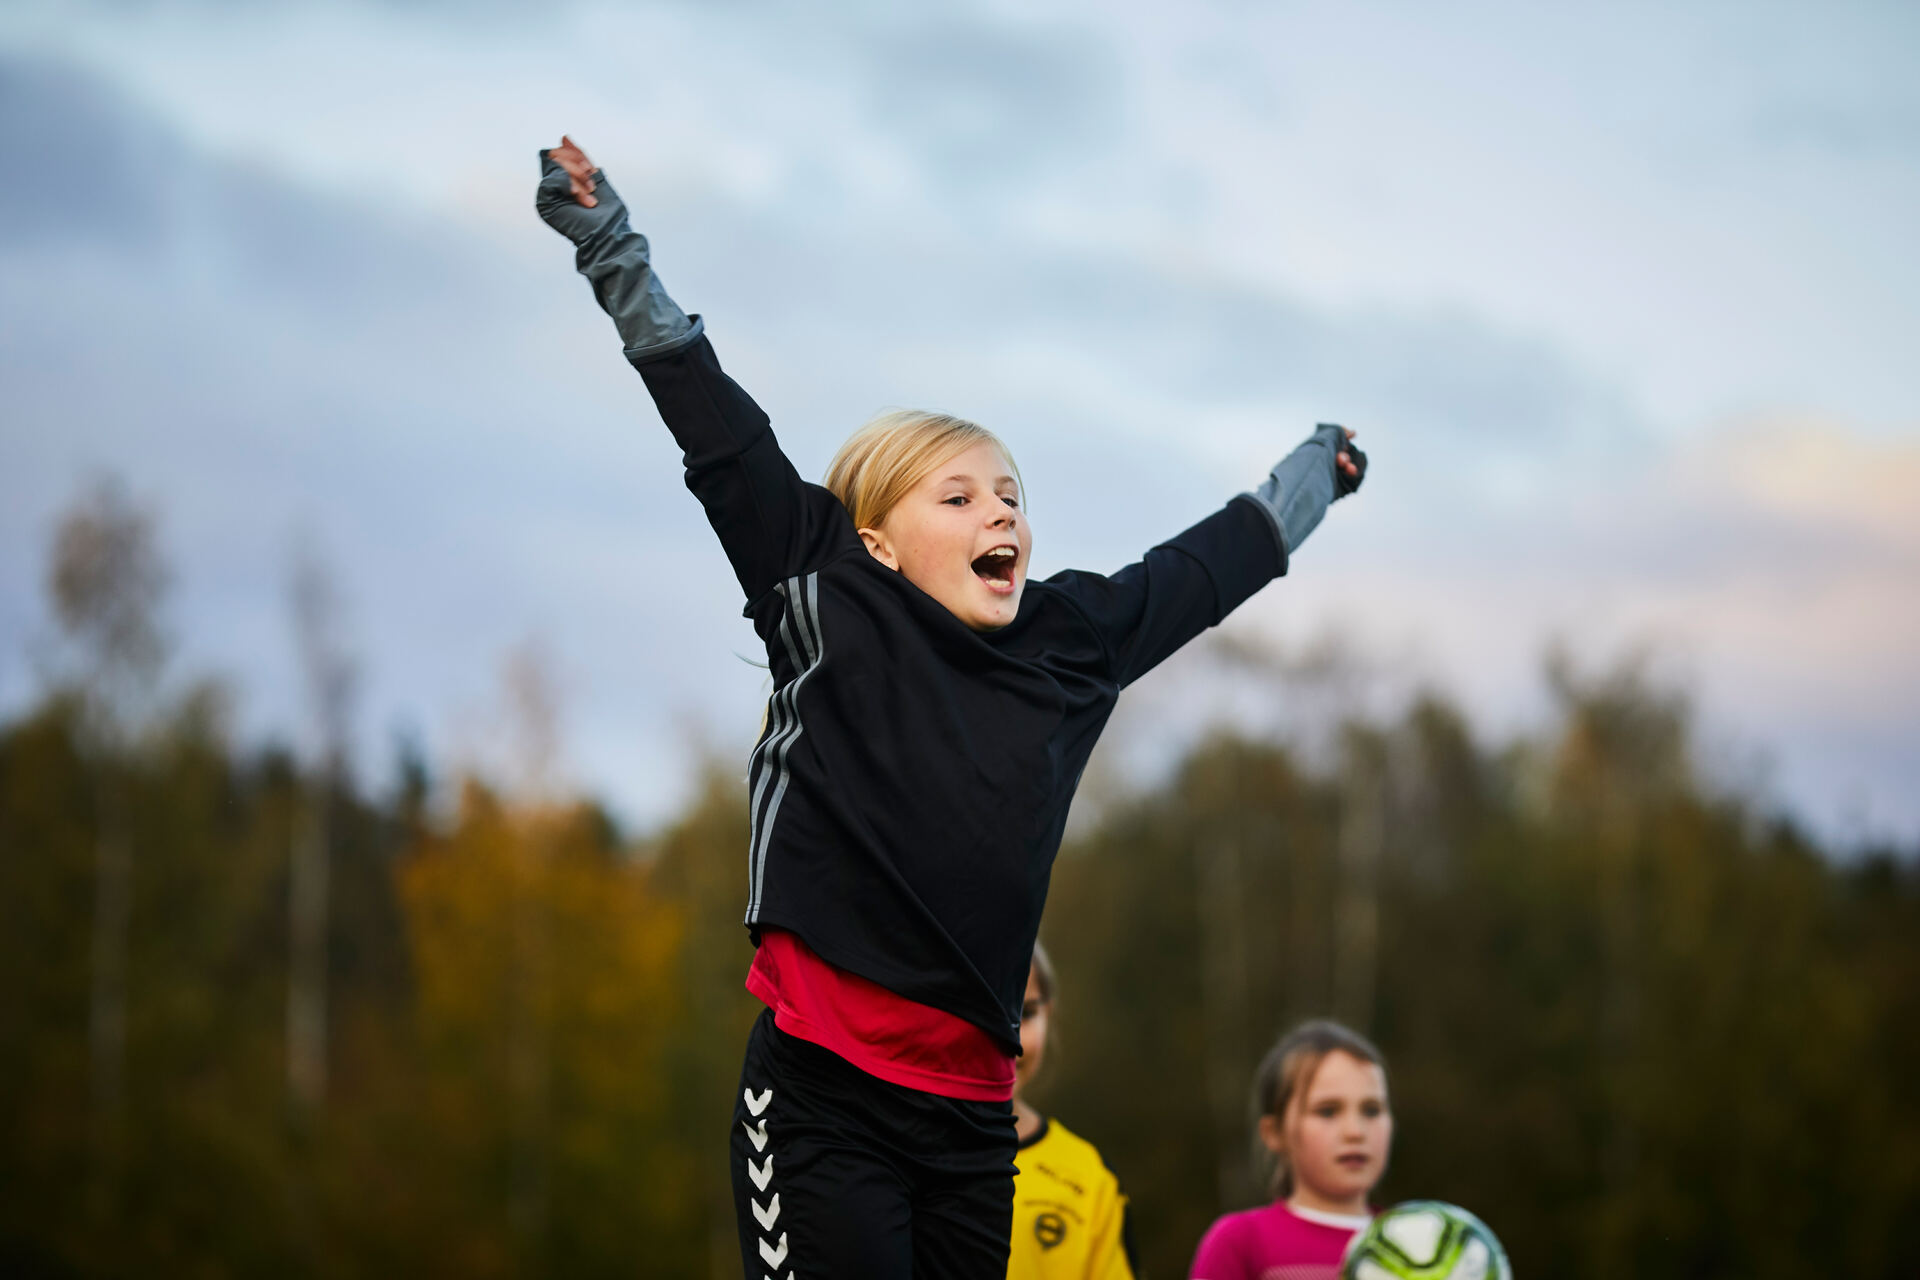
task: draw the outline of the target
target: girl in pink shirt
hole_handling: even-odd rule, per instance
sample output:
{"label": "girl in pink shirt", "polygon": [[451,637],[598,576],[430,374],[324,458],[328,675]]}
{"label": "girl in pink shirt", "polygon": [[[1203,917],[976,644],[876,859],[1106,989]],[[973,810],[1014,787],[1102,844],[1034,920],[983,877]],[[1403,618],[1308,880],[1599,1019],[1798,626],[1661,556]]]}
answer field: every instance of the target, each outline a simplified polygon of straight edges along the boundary
{"label": "girl in pink shirt", "polygon": [[1368,1196],[1385,1171],[1391,1143],[1392,1126],[1382,1054],[1363,1036],[1333,1021],[1305,1022],[1280,1039],[1260,1065],[1255,1078],[1256,1133],[1260,1147],[1271,1159],[1271,1205],[1220,1217],[1201,1240],[1190,1273],[1191,1280],[1337,1280],[1346,1244],[1371,1218]]}

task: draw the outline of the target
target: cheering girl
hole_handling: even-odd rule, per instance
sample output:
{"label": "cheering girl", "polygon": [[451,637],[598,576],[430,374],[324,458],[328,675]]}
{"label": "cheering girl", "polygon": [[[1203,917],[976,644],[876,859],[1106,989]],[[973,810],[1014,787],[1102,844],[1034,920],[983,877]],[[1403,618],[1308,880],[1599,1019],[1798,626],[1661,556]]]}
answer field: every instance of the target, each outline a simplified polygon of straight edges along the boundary
{"label": "cheering girl", "polygon": [[839,450],[821,487],[802,480],[779,447],[763,410],[724,373],[699,317],[686,315],[665,292],[617,194],[567,139],[544,156],[537,211],[576,247],[576,259],[683,453],[687,480],[727,553],[769,660],[774,685],[765,729],[750,759],[746,926],[757,947],[746,985],[768,1007],[749,1036],[730,1137],[742,1261],[749,1277],[1003,1277],[1007,1264],[1016,1135],[1011,1109],[1023,992],[1050,874],[1074,788],[1120,691],[1283,572],[1331,501],[1359,486],[1366,460],[1338,427],[1321,427],[1255,488],[1112,576],[1073,571],[1030,583],[1031,531],[1013,458],[990,431],[946,414],[893,413],[866,425]]}

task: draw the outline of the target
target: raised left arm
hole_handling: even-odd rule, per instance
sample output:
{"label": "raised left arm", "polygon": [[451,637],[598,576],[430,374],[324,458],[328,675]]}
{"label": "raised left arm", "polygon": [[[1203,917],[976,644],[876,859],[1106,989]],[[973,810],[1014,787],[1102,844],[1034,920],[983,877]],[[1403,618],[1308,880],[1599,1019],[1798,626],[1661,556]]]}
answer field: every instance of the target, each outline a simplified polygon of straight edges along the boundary
{"label": "raised left arm", "polygon": [[1319,424],[1313,435],[1274,466],[1265,481],[1249,494],[1271,518],[1282,548],[1282,574],[1286,573],[1291,556],[1320,522],[1330,504],[1358,489],[1364,478],[1367,461],[1365,454],[1351,444],[1354,433],[1334,424]]}
{"label": "raised left arm", "polygon": [[1352,435],[1337,425],[1325,424],[1272,468],[1262,484],[1111,576],[1069,570],[1046,581],[1069,596],[1101,638],[1117,683],[1123,686],[1140,677],[1289,569],[1291,558],[1335,501],[1358,488],[1366,472],[1366,456],[1350,443]]}

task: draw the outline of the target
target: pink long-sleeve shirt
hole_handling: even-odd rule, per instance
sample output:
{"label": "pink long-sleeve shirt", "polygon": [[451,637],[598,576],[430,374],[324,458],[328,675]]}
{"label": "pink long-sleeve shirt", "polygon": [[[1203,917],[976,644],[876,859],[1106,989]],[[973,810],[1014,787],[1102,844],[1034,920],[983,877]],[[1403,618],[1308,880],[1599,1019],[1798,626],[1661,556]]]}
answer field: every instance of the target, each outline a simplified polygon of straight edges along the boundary
{"label": "pink long-sleeve shirt", "polygon": [[1367,1215],[1338,1215],[1292,1208],[1283,1201],[1259,1208],[1226,1215],[1216,1221],[1200,1242],[1190,1273],[1190,1280],[1337,1280],[1344,1251],[1353,1235],[1371,1221]]}

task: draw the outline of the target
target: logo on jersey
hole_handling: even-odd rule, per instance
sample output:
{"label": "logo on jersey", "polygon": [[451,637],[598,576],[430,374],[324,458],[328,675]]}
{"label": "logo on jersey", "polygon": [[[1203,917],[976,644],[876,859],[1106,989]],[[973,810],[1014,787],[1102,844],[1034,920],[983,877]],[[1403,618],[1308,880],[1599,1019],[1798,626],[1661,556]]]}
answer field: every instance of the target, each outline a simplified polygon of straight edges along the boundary
{"label": "logo on jersey", "polygon": [[1067,1225],[1065,1219],[1059,1214],[1050,1211],[1037,1214],[1034,1223],[1034,1235],[1043,1250],[1050,1250],[1062,1243],[1067,1233]]}

